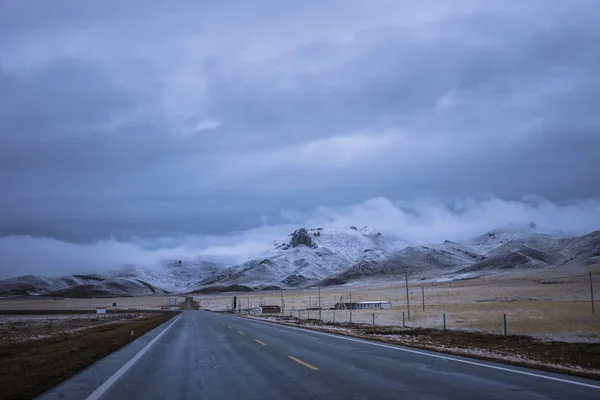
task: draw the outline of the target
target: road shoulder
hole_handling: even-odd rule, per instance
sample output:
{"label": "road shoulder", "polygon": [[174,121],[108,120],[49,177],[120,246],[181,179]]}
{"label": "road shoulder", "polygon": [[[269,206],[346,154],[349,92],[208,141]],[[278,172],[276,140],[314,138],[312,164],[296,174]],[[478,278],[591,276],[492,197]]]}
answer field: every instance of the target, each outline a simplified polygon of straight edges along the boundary
{"label": "road shoulder", "polygon": [[46,400],[55,399],[68,400],[83,399],[87,397],[137,354],[149,343],[168,327],[178,313],[174,313],[162,321],[157,327],[155,324],[138,337],[124,346],[114,351],[90,365],[56,386],[41,395],[37,398]]}
{"label": "road shoulder", "polygon": [[[600,343],[572,344],[558,342],[540,342],[528,337],[510,336],[506,337],[495,335],[433,330],[405,329],[394,327],[372,327],[355,324],[339,324],[333,325],[320,322],[309,323],[293,318],[282,319],[251,317],[233,314],[234,316],[252,320],[354,338],[423,350],[520,367],[596,380],[600,380],[600,356]],[[548,358],[544,360],[526,357],[531,354],[541,354]],[[565,357],[575,364],[560,363]],[[543,354],[549,350],[553,350],[553,355]],[[472,338],[486,339],[474,342]],[[530,347],[536,346],[534,353]],[[585,358],[585,362],[576,363]]]}

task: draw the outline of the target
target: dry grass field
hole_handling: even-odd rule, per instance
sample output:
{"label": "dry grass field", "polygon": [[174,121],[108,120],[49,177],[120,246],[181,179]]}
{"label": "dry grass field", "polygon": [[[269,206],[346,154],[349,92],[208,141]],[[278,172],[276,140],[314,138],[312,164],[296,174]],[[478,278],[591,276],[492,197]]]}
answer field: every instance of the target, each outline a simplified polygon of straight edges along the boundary
{"label": "dry grass field", "polygon": [[0,399],[28,399],[33,398],[93,363],[125,345],[173,317],[176,313],[129,313],[98,315],[90,314],[18,315],[0,316],[0,374],[2,381],[0,388]]}
{"label": "dry grass field", "polygon": [[143,296],[141,297],[96,298],[84,299],[86,298],[80,298],[53,299],[40,297],[24,297],[0,300],[0,313],[4,310],[18,310],[22,311],[33,310],[69,310],[92,311],[99,307],[106,307],[113,310],[112,304],[116,303],[118,309],[123,310],[131,309],[146,310],[155,310],[168,305],[168,298],[178,298],[180,303],[184,302],[185,296]]}
{"label": "dry grass field", "polygon": [[[598,378],[598,354],[600,343],[600,301],[595,301],[596,313],[592,313],[589,275],[578,273],[569,275],[545,272],[542,276],[523,273],[500,277],[443,282],[409,280],[409,294],[411,317],[409,321],[404,279],[363,282],[341,286],[320,288],[321,311],[306,309],[319,307],[319,288],[312,289],[195,295],[194,299],[204,310],[225,311],[231,308],[232,296],[236,295],[242,312],[256,313],[259,303],[280,305],[283,297],[285,315],[299,317],[304,321],[293,318],[279,319],[291,323],[398,344],[511,363]],[[40,297],[25,297],[0,300],[0,314],[7,310],[17,311],[20,315],[0,317],[0,323],[5,339],[1,347],[14,350],[13,356],[24,363],[37,362],[30,348],[38,348],[41,343],[48,343],[48,349],[75,340],[82,341],[82,350],[93,340],[107,340],[118,333],[124,342],[110,351],[129,341],[127,325],[107,324],[94,314],[74,315],[66,321],[50,316],[27,316],[28,311],[64,313],[69,310],[90,311],[98,307],[116,308],[122,312],[130,309],[149,310],[168,306],[170,296],[184,303],[184,295],[111,298],[69,299],[47,299]],[[21,393],[36,394],[101,356],[89,350],[91,355],[83,361],[76,359],[77,369],[53,373],[54,358],[44,353],[49,368],[48,373],[33,380],[17,381],[19,385],[8,389]],[[346,302],[385,300],[393,303],[390,310],[330,310],[341,299]],[[17,328],[34,336],[35,346],[31,346],[31,340],[23,342]],[[598,275],[593,275],[596,299],[600,300],[600,280]],[[155,322],[148,321],[136,335],[156,326]],[[507,337],[502,337],[504,313],[507,317]],[[402,329],[403,325],[409,328],[430,328],[434,329]],[[443,332],[445,314],[447,332]],[[99,339],[95,335],[109,335]],[[376,327],[371,327],[374,318]],[[423,293],[425,308],[423,312]]]}
{"label": "dry grass field", "polygon": [[[403,282],[375,282],[321,289],[321,318],[327,321],[350,322],[350,310],[328,310],[342,298],[345,302],[351,301],[383,300],[392,301],[392,310],[375,310],[375,325],[403,326],[403,312],[404,322],[407,327],[443,328],[443,315],[446,314],[446,328],[453,330],[470,330],[502,334],[504,328],[503,317],[507,315],[507,334],[521,334],[551,339],[573,341],[600,341],[600,290],[596,298],[596,313],[592,314],[589,280],[574,279],[542,283],[538,280],[523,278],[470,280],[440,283],[409,282],[409,294],[411,317],[409,321],[405,286]],[[300,318],[319,318],[319,311],[306,311],[310,303],[313,308],[318,307],[318,289],[311,290],[283,291],[284,312]],[[237,294],[243,311],[256,308],[260,303],[281,305],[281,291]],[[232,293],[213,295],[197,296],[203,309],[224,310],[231,306]],[[373,324],[373,311],[364,310],[353,310],[351,322]],[[423,294],[424,293],[425,311],[423,311]]]}
{"label": "dry grass field", "polygon": [[[573,341],[600,341],[600,280],[598,275],[594,275],[596,296],[596,313],[592,314],[589,277],[579,272],[566,276],[559,270],[534,274],[524,273],[501,277],[444,282],[409,281],[411,317],[409,321],[405,285],[403,279],[395,280],[365,282],[321,289],[321,318],[327,321],[350,322],[350,310],[329,310],[341,298],[347,302],[351,301],[383,300],[392,301],[392,309],[375,311],[375,325],[402,326],[404,320],[407,327],[443,328],[443,315],[446,314],[446,327],[450,330],[469,330],[503,334],[503,315],[507,315],[507,334],[521,334],[550,339]],[[314,307],[318,307],[318,289],[271,291],[243,293],[221,293],[193,296],[203,309],[216,310],[226,310],[231,307],[232,295],[237,295],[242,311],[255,310],[260,303],[280,305],[282,292],[285,314],[303,318],[318,318],[319,311],[306,311],[310,304]],[[168,304],[168,296],[150,296],[107,299],[59,299],[25,298],[0,301],[0,310],[92,310],[99,306],[112,308],[112,303],[117,303],[117,308],[158,309]],[[352,311],[352,322],[372,324],[373,311]],[[423,312],[423,292],[426,304]],[[181,303],[184,296],[178,296]]]}

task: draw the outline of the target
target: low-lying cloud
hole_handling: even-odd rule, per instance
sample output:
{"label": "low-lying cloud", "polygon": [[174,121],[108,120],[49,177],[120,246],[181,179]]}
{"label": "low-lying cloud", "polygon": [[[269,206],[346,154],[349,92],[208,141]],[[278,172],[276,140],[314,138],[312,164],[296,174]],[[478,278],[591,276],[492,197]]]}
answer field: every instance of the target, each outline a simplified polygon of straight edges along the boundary
{"label": "low-lying cloud", "polygon": [[538,196],[527,196],[518,201],[508,201],[493,197],[482,200],[465,199],[449,203],[445,203],[432,199],[396,202],[382,197],[343,207],[319,207],[308,211],[288,210],[281,211],[281,218],[288,223],[270,225],[265,217],[261,226],[221,236],[189,235],[179,237],[151,238],[131,237],[129,241],[118,241],[111,238],[88,244],[72,243],[44,237],[10,236],[0,238],[0,277],[4,278],[32,273],[51,276],[79,272],[101,271],[127,264],[156,267],[164,260],[205,258],[226,263],[233,263],[257,256],[270,249],[274,240],[283,238],[292,231],[302,226],[309,227],[340,228],[351,226],[367,226],[408,245],[435,243],[446,240],[463,241],[496,228],[507,227],[526,227],[533,222],[539,231],[563,235],[581,235],[600,228],[600,201],[590,200],[557,204]]}
{"label": "low-lying cloud", "polygon": [[[598,229],[599,208],[600,88],[600,2],[594,0],[558,1],[531,0],[518,7],[501,0],[427,0],[418,2],[343,0],[297,2],[293,7],[276,0],[231,3],[221,2],[134,0],[106,3],[66,0],[35,4],[0,1],[0,267],[0,277],[29,273],[58,274],[111,268],[126,264],[155,266],[165,259],[208,257],[229,263],[255,256],[299,226],[331,227],[367,225],[406,244],[462,240],[503,225],[536,223],[543,230],[578,234]],[[544,197],[520,198],[530,192]]]}

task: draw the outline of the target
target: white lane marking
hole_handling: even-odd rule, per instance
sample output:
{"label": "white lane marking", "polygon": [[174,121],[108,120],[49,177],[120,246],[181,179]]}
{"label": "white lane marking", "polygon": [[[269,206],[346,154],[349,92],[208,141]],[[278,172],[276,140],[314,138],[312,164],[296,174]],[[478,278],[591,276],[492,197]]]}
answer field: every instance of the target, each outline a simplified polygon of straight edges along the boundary
{"label": "white lane marking", "polygon": [[180,314],[174,321],[161,332],[143,348],[125,364],[118,370],[93,392],[85,400],[95,400],[100,399],[111,386],[137,361],[149,350],[152,345],[162,337],[181,317]]}
{"label": "white lane marking", "polygon": [[246,320],[268,324],[274,326],[296,330],[309,333],[332,337],[334,338],[357,342],[391,349],[401,351],[447,360],[473,365],[524,375],[531,376],[554,381],[571,384],[600,390],[600,386],[550,376],[503,367],[486,364],[473,361],[466,360],[415,350],[363,340],[340,335],[305,329],[258,320],[248,319]]}

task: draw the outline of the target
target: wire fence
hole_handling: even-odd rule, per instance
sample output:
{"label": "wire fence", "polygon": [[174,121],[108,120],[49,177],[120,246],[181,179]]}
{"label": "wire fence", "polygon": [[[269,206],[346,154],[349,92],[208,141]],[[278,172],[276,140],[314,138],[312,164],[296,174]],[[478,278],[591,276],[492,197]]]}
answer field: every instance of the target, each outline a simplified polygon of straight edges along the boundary
{"label": "wire fence", "polygon": [[[275,316],[314,321],[330,324],[359,324],[369,326],[469,331],[508,335],[525,335],[550,339],[574,341],[600,341],[600,305],[594,296],[594,286],[599,284],[598,273],[548,277],[527,285],[523,290],[499,288],[488,296],[479,290],[477,298],[470,296],[469,288],[456,288],[456,282],[425,287],[414,283],[409,284],[409,302],[402,295],[406,289],[402,287],[397,287],[389,309],[334,309],[340,306],[340,299],[354,306],[356,302],[364,301],[366,294],[358,290],[354,294],[348,293],[339,296],[326,292],[312,290],[307,292],[290,294],[283,292],[283,300],[277,296],[259,298],[265,304],[280,304],[280,311]],[[237,312],[261,315],[261,310],[256,297],[242,297]],[[560,296],[552,294],[555,287],[560,287]],[[505,293],[501,297],[496,293]],[[367,296],[373,296],[373,291]]]}

